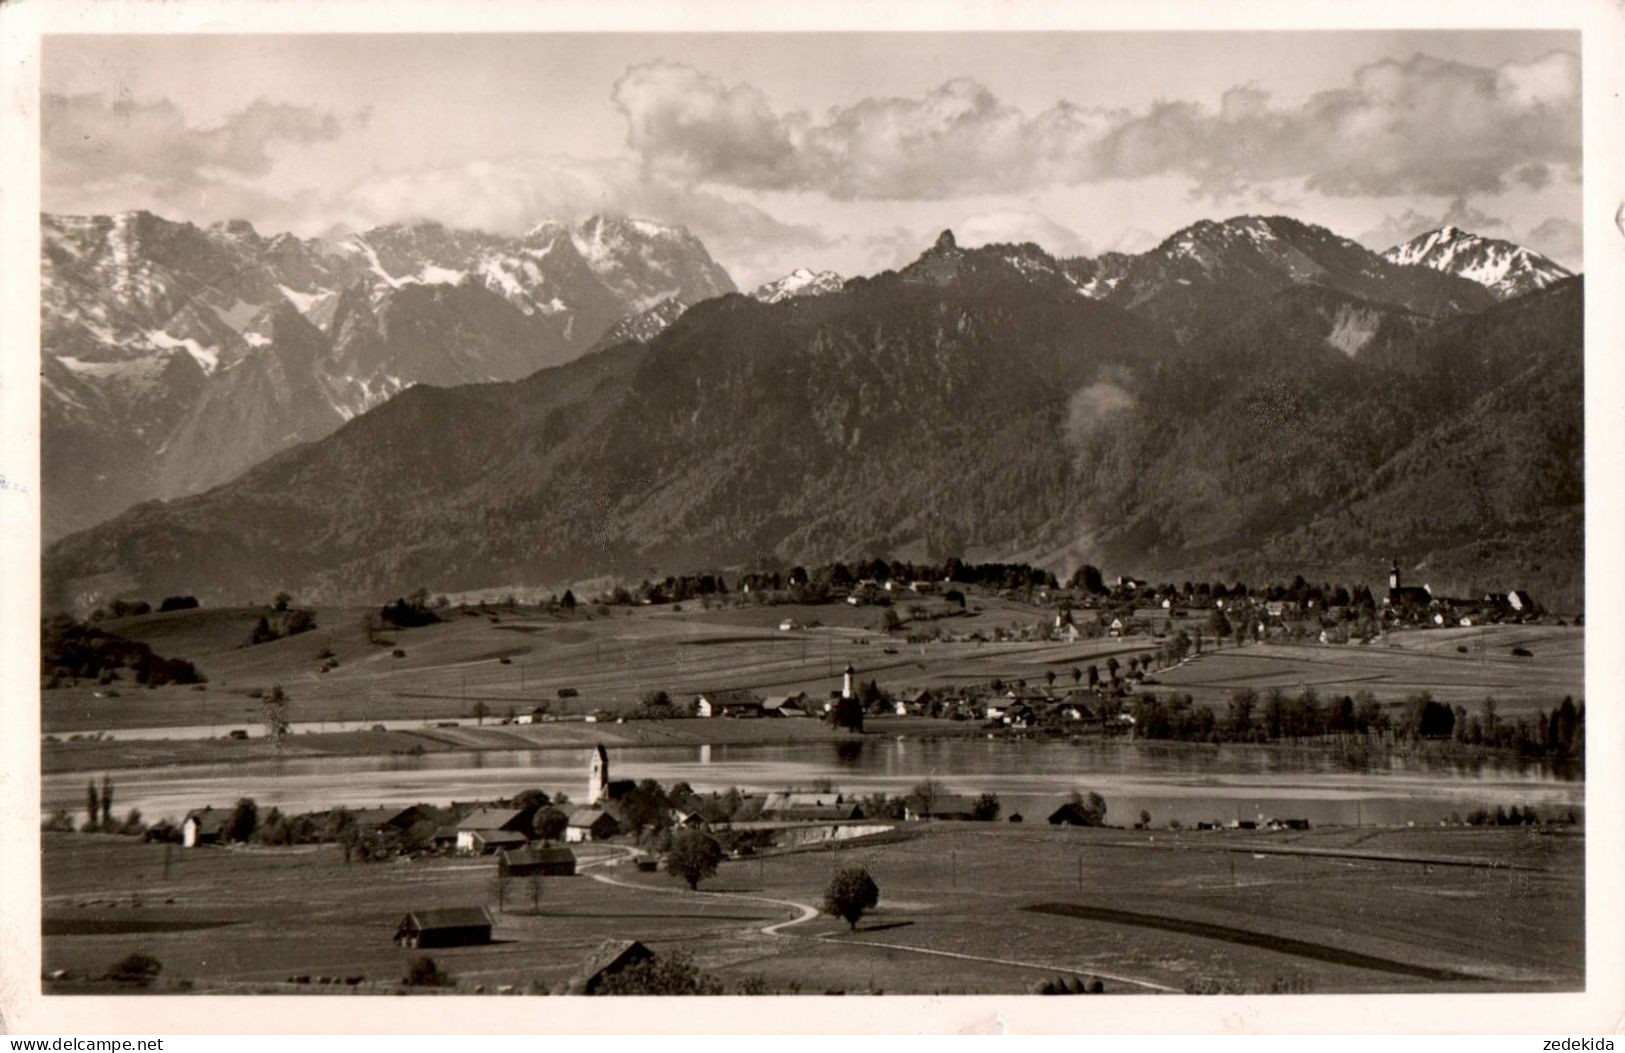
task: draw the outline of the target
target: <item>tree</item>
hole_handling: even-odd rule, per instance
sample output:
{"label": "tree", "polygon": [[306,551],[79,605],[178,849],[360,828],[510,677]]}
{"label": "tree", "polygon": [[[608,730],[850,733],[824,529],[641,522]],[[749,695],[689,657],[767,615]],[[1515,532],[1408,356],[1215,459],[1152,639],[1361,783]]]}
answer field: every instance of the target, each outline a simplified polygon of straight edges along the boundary
{"label": "tree", "polygon": [[568,824],[568,815],[556,807],[548,807],[538,813],[533,821],[533,827],[538,836],[546,840],[556,840],[562,837]]}
{"label": "tree", "polygon": [[879,901],[879,889],[866,869],[862,867],[843,868],[833,876],[825,892],[823,907],[825,913],[846,920],[850,931],[855,931],[857,923],[865,912],[877,906]]}
{"label": "tree", "polygon": [[676,951],[636,963],[606,977],[592,993],[598,995],[721,995],[725,989],[719,979],[698,969],[687,952]]}
{"label": "tree", "polygon": [[439,969],[432,958],[420,955],[411,960],[404,982],[410,986],[446,986],[450,981],[450,976]]}
{"label": "tree", "polygon": [[105,975],[105,979],[126,983],[149,983],[162,971],[162,964],[156,957],[135,951],[110,967]]}
{"label": "tree", "polygon": [[488,709],[486,705],[483,701],[476,701],[473,706],[471,712],[476,719],[478,725],[482,725],[484,717],[488,714]]}
{"label": "tree", "polygon": [[698,883],[705,878],[714,876],[724,856],[723,850],[717,841],[704,832],[695,830],[683,830],[674,835],[665,859],[665,867],[667,872],[685,881],[692,890],[697,890]]}
{"label": "tree", "polygon": [[1107,804],[1103,797],[1093,790],[1085,793],[1074,790],[1069,797],[1069,802],[1079,809],[1082,817],[1088,826],[1104,826],[1107,809]]}
{"label": "tree", "polygon": [[1139,814],[1139,820],[1141,828],[1149,828],[1151,823],[1151,816],[1148,810],[1142,809]]}
{"label": "tree", "polygon": [[911,791],[911,796],[919,803],[919,811],[922,816],[929,818],[935,803],[942,795],[942,785],[932,778],[927,778],[914,786]]}
{"label": "tree", "polygon": [[94,827],[100,814],[100,800],[94,780],[87,781],[87,816],[86,827]]}
{"label": "tree", "polygon": [[574,610],[577,605],[577,600],[572,590],[567,589],[562,598],[561,605],[568,610]]}
{"label": "tree", "polygon": [[973,804],[972,811],[973,818],[980,821],[992,821],[996,819],[1001,809],[1001,802],[996,794],[989,792],[980,795]]}
{"label": "tree", "polygon": [[251,838],[257,825],[258,814],[256,802],[250,797],[237,800],[224,832],[226,839],[230,841],[245,842]]}
{"label": "tree", "polygon": [[833,726],[861,734],[864,727],[864,707],[858,699],[844,697],[836,701],[830,712],[830,718]]}
{"label": "tree", "polygon": [[1078,686],[1082,678],[1082,672],[1078,667],[1074,666],[1070,671],[1071,676],[1074,682],[1075,687]]}
{"label": "tree", "polygon": [[101,817],[103,829],[110,828],[112,823],[112,813],[113,785],[109,775],[104,773],[101,792]]}
{"label": "tree", "polygon": [[279,591],[273,599],[273,609],[278,612],[283,612],[287,610],[292,602],[293,598],[287,591]]}

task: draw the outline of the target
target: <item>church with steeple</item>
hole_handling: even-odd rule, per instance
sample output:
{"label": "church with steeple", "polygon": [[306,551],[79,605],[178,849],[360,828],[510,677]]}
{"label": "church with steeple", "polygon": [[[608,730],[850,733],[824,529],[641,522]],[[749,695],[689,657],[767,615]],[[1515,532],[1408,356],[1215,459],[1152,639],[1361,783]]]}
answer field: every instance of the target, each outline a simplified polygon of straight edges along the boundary
{"label": "church with steeple", "polygon": [[586,802],[589,806],[602,806],[620,799],[633,790],[636,784],[634,780],[611,780],[610,775],[610,763],[606,748],[601,743],[594,748],[590,764],[589,781]]}
{"label": "church with steeple", "polygon": [[1403,585],[1399,564],[1395,556],[1391,566],[1387,604],[1392,607],[1415,606],[1427,607],[1434,602],[1430,586],[1407,586]]}

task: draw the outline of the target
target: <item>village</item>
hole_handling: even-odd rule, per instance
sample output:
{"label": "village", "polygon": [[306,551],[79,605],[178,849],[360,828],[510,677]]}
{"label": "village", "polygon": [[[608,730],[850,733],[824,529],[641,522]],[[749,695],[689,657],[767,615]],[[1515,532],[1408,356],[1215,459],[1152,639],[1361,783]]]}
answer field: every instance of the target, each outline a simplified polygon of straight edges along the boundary
{"label": "village", "polygon": [[[209,890],[231,873],[278,897],[289,879],[331,885],[311,909],[359,911],[326,968],[266,930],[257,968],[233,981],[266,990],[626,993],[669,982],[743,993],[867,989],[828,964],[852,954],[921,966],[949,951],[974,914],[972,874],[1006,885],[1007,925],[1035,940],[1034,914],[1082,893],[1105,914],[1086,924],[1184,935],[1162,937],[1298,947],[1247,899],[1245,869],[1294,862],[1293,896],[1352,858],[1362,883],[1408,865],[1475,878],[1512,860],[1515,829],[1542,835],[1531,873],[1556,874],[1543,860],[1584,830],[1576,809],[1493,795],[1471,809],[1413,804],[1364,818],[1306,799],[1145,801],[1113,791],[1094,765],[1113,753],[1171,741],[1232,749],[1289,746],[1363,765],[1436,755],[1555,770],[1583,756],[1584,707],[1513,687],[1552,684],[1574,627],[1517,589],[1466,603],[1403,584],[1396,565],[1386,595],[1340,586],[1153,585],[1125,575],[1108,586],[1088,567],[1065,585],[1024,565],[956,566],[925,576],[877,562],[774,574],[672,578],[592,599],[412,596],[359,620],[279,599],[271,608],[216,611],[167,599],[161,612],[119,609],[92,623],[196,657],[207,685],[162,685],[126,699],[62,685],[55,693],[85,713],[184,714],[215,696],[246,696],[248,721],[180,740],[141,739],[139,723],[109,733],[46,735],[47,764],[73,761],[92,776],[85,822],[61,805],[44,817],[46,866],[75,874],[47,907],[47,984],[61,990],[193,984],[213,934],[237,931],[238,908]],[[1471,984],[1417,943],[1398,959],[1323,933],[1299,959],[1324,963],[1303,974],[1262,961],[1213,972],[1060,949],[1029,968],[988,961],[942,975],[914,971],[904,989],[926,991],[1356,990],[1398,973]],[[583,759],[570,778],[509,775],[494,794],[378,797],[324,762],[330,748],[413,768],[438,756],[478,771],[488,750]],[[111,803],[150,790],[114,788],[122,759],[154,748],[203,763],[237,756],[253,777],[211,776],[215,795],[168,816],[141,797],[122,821]],[[951,763],[843,790],[842,766],[889,764],[913,741],[929,752],[972,741],[1010,752],[989,777]],[[714,748],[834,758],[830,774],[721,782],[704,761]],[[1019,751],[1071,746],[1092,751],[1061,763],[1066,776],[1026,787]],[[1156,922],[1108,888],[1134,888],[1152,872],[1169,892]],[[115,895],[91,876],[125,858],[153,892]],[[273,774],[304,757],[323,765],[326,800]],[[638,774],[671,743],[695,743],[702,766]],[[1176,890],[1192,880],[1227,887],[1224,906],[1207,913]],[[167,980],[108,965],[118,949],[164,962]],[[1012,850],[1052,861],[1012,882],[999,861]],[[634,904],[649,896],[678,905],[646,926]],[[1486,674],[1505,682],[1500,704],[1472,702]],[[902,944],[867,934],[900,925],[922,937]],[[843,915],[834,880],[845,873],[858,891]],[[361,896],[370,873],[394,890],[375,902]],[[1428,929],[1419,902],[1407,940]],[[288,615],[309,628],[279,635]],[[294,675],[310,651],[317,667]]]}

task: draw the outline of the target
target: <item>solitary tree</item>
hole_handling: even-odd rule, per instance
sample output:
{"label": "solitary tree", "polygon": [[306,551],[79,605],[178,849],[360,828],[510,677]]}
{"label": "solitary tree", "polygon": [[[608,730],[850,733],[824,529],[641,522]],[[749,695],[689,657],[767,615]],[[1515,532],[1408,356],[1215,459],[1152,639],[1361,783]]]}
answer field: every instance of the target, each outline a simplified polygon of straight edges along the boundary
{"label": "solitary tree", "polygon": [[293,597],[287,591],[282,591],[277,593],[273,600],[273,607],[275,611],[281,612],[286,611],[292,602]]}
{"label": "solitary tree", "polygon": [[934,804],[942,795],[942,785],[930,777],[912,787],[911,795],[918,801],[920,814],[928,819],[931,815]]}
{"label": "solitary tree", "polygon": [[873,909],[879,903],[879,889],[864,867],[851,867],[840,870],[833,876],[826,890],[823,905],[826,914],[844,919],[849,925],[849,931],[855,931],[857,923],[866,911]]}
{"label": "solitary tree", "polygon": [[97,822],[100,812],[100,800],[94,780],[92,778],[87,784],[87,826],[93,827]]}
{"label": "solitary tree", "polygon": [[104,773],[102,782],[101,803],[101,815],[103,828],[109,827],[112,822],[113,785],[109,775]]}
{"label": "solitary tree", "polygon": [[238,799],[228,821],[225,834],[228,841],[245,842],[251,838],[257,825],[258,814],[256,802],[251,798]]}
{"label": "solitary tree", "polygon": [[1074,790],[1069,797],[1069,802],[1079,809],[1086,825],[1103,827],[1107,810],[1107,804],[1103,797],[1093,790],[1085,794]]}
{"label": "solitary tree", "polygon": [[1001,809],[1001,802],[996,794],[988,792],[980,795],[973,804],[972,815],[976,820],[985,821],[991,821],[996,819]]}
{"label": "solitary tree", "polygon": [[489,713],[488,709],[486,705],[483,701],[476,701],[473,706],[471,711],[473,716],[476,718],[477,724],[482,725],[484,717]]}
{"label": "solitary tree", "polygon": [[695,830],[683,830],[674,835],[664,863],[667,872],[685,881],[692,889],[696,889],[701,880],[715,875],[718,867],[723,858],[723,850],[717,841],[704,832]]}

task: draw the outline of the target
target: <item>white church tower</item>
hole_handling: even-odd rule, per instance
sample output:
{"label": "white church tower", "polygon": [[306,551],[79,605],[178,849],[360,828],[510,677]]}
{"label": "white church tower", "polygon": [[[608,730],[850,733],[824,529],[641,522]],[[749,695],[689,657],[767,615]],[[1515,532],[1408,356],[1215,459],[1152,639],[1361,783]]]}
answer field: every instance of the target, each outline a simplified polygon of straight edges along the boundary
{"label": "white church tower", "polygon": [[587,802],[589,806],[598,803],[606,794],[610,779],[609,772],[609,761],[605,747],[599,743],[593,753],[590,768]]}
{"label": "white church tower", "polygon": [[855,676],[857,671],[853,665],[849,663],[846,667],[844,672],[841,693],[842,699],[850,699],[855,697]]}

